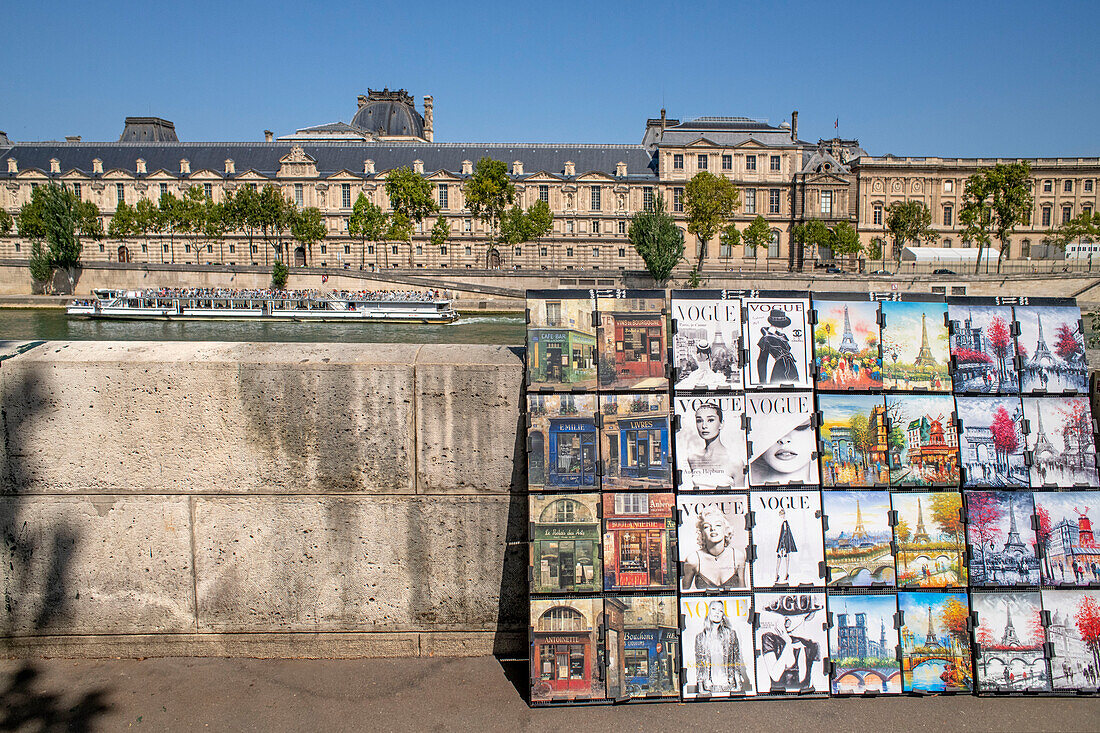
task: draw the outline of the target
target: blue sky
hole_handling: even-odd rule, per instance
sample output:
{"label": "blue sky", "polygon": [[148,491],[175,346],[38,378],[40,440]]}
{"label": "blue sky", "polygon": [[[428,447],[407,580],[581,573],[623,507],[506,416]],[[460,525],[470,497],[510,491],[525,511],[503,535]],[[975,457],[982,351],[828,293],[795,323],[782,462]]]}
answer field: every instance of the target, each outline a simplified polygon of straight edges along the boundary
{"label": "blue sky", "polygon": [[0,127],[16,140],[57,139],[71,133],[98,140],[118,139],[126,115],[158,115],[173,120],[183,140],[259,140],[265,127],[281,135],[302,126],[351,118],[358,92],[387,86],[435,96],[437,141],[640,142],[646,120],[665,106],[671,118],[732,114],[766,118],[776,125],[798,108],[802,139],[832,136],[837,117],[841,136],[857,137],[872,154],[1013,155],[1099,155],[1096,121],[1100,112],[1100,2],[743,3],[565,2],[556,3],[363,3],[193,2],[182,4],[56,2],[12,3],[5,8],[5,38],[0,47]]}

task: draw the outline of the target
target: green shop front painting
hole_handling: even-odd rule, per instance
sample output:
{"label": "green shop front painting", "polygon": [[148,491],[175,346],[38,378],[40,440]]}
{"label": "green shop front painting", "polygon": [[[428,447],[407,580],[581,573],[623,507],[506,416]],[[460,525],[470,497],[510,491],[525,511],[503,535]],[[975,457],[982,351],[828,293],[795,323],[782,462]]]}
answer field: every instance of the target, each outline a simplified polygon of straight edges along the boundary
{"label": "green shop front painting", "polygon": [[527,294],[527,383],[537,391],[545,390],[556,391],[596,390],[597,379],[595,302],[591,294],[583,290],[530,290]]}

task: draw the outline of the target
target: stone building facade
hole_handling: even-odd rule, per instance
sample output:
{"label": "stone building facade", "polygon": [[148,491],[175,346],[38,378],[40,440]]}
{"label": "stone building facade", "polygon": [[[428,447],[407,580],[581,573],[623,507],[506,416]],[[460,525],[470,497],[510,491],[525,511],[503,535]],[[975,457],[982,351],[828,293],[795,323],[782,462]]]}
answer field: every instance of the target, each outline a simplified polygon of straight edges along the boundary
{"label": "stone building facade", "polygon": [[[741,189],[741,205],[734,220],[742,230],[759,215],[768,222],[773,237],[765,249],[725,248],[715,239],[706,247],[705,269],[811,267],[831,259],[828,252],[803,252],[791,242],[792,227],[809,219],[852,223],[868,247],[878,238],[889,249],[885,209],[895,200],[919,199],[931,208],[941,247],[964,247],[957,218],[966,177],[984,167],[1016,160],[878,157],[868,155],[855,140],[833,139],[810,143],[798,138],[797,112],[781,125],[741,117],[704,117],[682,122],[662,116],[647,121],[641,145],[515,144],[436,143],[432,97],[425,97],[423,114],[404,90],[385,90],[360,97],[352,120],[304,128],[278,138],[265,130],[265,142],[178,142],[172,123],[156,118],[129,118],[119,142],[11,142],[0,132],[0,205],[14,215],[30,198],[33,187],[51,181],[61,182],[98,206],[107,221],[121,201],[156,200],[167,192],[178,196],[196,184],[216,201],[237,187],[274,184],[299,206],[317,206],[323,213],[329,236],[310,251],[284,244],[289,262],[314,266],[366,268],[561,269],[637,270],[644,266],[626,237],[630,218],[658,195],[686,230],[682,196],[687,182],[701,169],[730,179]],[[365,243],[347,236],[347,219],[360,192],[385,209],[388,205],[384,188],[387,172],[403,165],[413,168],[434,183],[441,216],[449,221],[453,235],[445,245],[433,246],[428,239],[434,217],[417,226],[412,242]],[[461,187],[484,155],[506,162],[522,207],[543,198],[555,214],[552,234],[516,247],[489,247],[487,229],[465,206]],[[1019,229],[1012,242],[1012,259],[1055,256],[1043,243],[1046,230],[1095,206],[1100,158],[1032,159],[1036,203],[1030,224]],[[85,260],[271,265],[276,250],[257,237],[234,231],[216,243],[191,236],[159,235],[138,240],[91,243],[85,248]],[[0,238],[0,259],[26,258],[29,244],[16,235]],[[687,261],[695,262],[700,242],[686,234]]]}

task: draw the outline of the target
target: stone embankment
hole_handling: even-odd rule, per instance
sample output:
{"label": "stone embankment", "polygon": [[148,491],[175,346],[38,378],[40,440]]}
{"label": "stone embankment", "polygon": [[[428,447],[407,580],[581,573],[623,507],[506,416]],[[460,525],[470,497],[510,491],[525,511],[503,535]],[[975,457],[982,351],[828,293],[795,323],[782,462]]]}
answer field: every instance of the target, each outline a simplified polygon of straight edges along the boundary
{"label": "stone embankment", "polygon": [[311,657],[461,655],[523,651],[526,635],[525,457],[522,440],[522,353],[502,346],[48,342],[29,345],[5,344],[0,352],[0,409],[2,416],[0,524],[3,540],[0,645],[8,655],[97,656],[216,655]]}

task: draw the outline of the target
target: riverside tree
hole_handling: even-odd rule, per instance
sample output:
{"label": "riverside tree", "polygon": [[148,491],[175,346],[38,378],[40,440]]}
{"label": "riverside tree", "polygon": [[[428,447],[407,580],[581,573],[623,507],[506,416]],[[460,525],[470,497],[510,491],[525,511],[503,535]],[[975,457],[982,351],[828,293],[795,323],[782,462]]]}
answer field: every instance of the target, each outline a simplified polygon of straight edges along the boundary
{"label": "riverside tree", "polygon": [[312,261],[312,246],[327,237],[327,231],[324,225],[322,213],[317,207],[307,207],[295,212],[290,228],[291,234],[309,253],[309,261]]}
{"label": "riverside tree", "polygon": [[[366,242],[378,243],[385,238],[387,229],[387,218],[381,207],[371,202],[364,193],[360,192],[353,206],[351,215],[348,219],[348,230],[349,234],[360,238],[362,247],[361,254],[361,266],[365,265]],[[377,264],[377,253],[375,257]]]}
{"label": "riverside tree", "polygon": [[908,242],[933,241],[939,237],[938,233],[931,229],[932,221],[932,213],[923,202],[914,200],[892,202],[887,210],[886,225],[894,240],[895,260],[900,263],[902,250]]}
{"label": "riverside tree", "polygon": [[727,257],[731,256],[740,243],[742,236],[740,230],[737,229],[736,225],[731,223],[722,229],[719,238],[721,248],[725,250]]}
{"label": "riverside tree", "polygon": [[1025,161],[1020,163],[1000,164],[969,177],[964,189],[964,199],[958,218],[964,226],[963,236],[980,246],[975,266],[975,274],[979,271],[984,249],[990,246],[994,238],[998,241],[999,249],[997,271],[1001,271],[1002,264],[1009,252],[1011,235],[1017,226],[1027,221],[1033,204],[1030,176],[1030,164]]}
{"label": "riverside tree", "polygon": [[742,235],[743,242],[753,250],[754,258],[759,247],[767,247],[771,240],[771,231],[766,219],[762,216],[758,215],[745,230]]}
{"label": "riverside tree", "polygon": [[632,217],[628,230],[628,237],[635,249],[642,258],[647,270],[657,283],[662,286],[668,280],[677,264],[683,259],[685,248],[683,231],[677,227],[673,218],[666,210],[663,198],[659,196],[654,198],[654,203]]}
{"label": "riverside tree", "polygon": [[525,210],[517,204],[506,210],[501,218],[500,227],[500,235],[501,241],[514,247],[525,242],[539,239],[549,233],[552,229],[553,216],[545,202],[539,200],[534,204]]}
{"label": "riverside tree", "polygon": [[21,235],[31,240],[44,243],[51,267],[63,270],[66,274],[70,293],[75,288],[76,270],[79,266],[83,244],[81,239],[103,240],[104,232],[98,209],[93,203],[82,201],[69,189],[52,182],[32,189],[32,199],[21,207],[18,217],[18,228]]}
{"label": "riverside tree", "polygon": [[271,184],[265,184],[259,193],[257,222],[262,236],[266,243],[273,247],[276,253],[276,260],[281,260],[283,255],[282,237],[284,232],[289,228],[293,215],[294,207],[285,197],[280,190]]}
{"label": "riverside tree", "polygon": [[1049,243],[1059,247],[1064,251],[1068,245],[1078,240],[1085,239],[1094,241],[1100,237],[1100,213],[1087,210],[1077,216],[1063,223],[1056,228],[1048,232]]}
{"label": "riverside tree", "polygon": [[438,248],[442,251],[442,248],[450,238],[451,232],[450,224],[445,217],[438,217],[430,232],[430,241],[432,245]]}
{"label": "riverside tree", "polygon": [[7,235],[11,233],[13,226],[13,217],[4,209],[0,208],[0,235]]}
{"label": "riverside tree", "polygon": [[499,240],[501,219],[508,207],[512,205],[515,199],[515,187],[508,176],[506,163],[487,157],[482,157],[476,164],[472,175],[462,187],[467,207],[473,215],[488,226],[490,234],[490,247],[494,247]]}
{"label": "riverside tree", "polygon": [[831,233],[829,245],[835,255],[837,254],[845,256],[857,255],[864,249],[857,232],[848,222],[840,221],[836,225]]}
{"label": "riverside tree", "polygon": [[688,225],[688,232],[696,236],[699,241],[699,247],[696,267],[700,268],[705,260],[708,242],[725,226],[729,223],[740,201],[740,193],[736,185],[724,177],[717,176],[707,171],[700,171],[685,185],[684,204]]}
{"label": "riverside tree", "polygon": [[794,244],[804,249],[808,246],[812,248],[816,260],[818,250],[822,247],[830,247],[835,255],[837,250],[833,246],[833,233],[822,220],[813,219],[807,222],[795,225],[791,231],[791,239]]}

